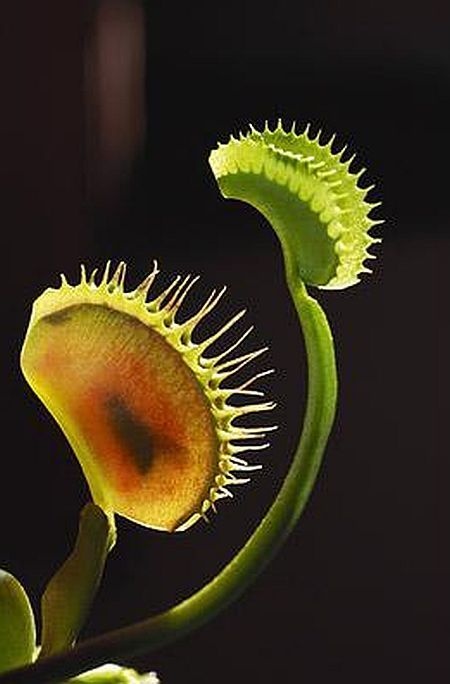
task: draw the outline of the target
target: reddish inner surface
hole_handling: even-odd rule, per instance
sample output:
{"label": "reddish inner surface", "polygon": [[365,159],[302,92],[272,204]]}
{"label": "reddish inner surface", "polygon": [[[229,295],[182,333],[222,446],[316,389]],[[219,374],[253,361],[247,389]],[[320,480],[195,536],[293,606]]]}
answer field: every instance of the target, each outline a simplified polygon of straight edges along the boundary
{"label": "reddish inner surface", "polygon": [[207,401],[196,377],[177,352],[160,335],[137,319],[105,306],[85,304],[71,307],[41,320],[29,334],[24,353],[24,369],[37,393],[44,399],[67,434],[88,477],[94,478],[117,512],[150,526],[172,529],[196,512],[212,484],[217,450],[215,431]]}

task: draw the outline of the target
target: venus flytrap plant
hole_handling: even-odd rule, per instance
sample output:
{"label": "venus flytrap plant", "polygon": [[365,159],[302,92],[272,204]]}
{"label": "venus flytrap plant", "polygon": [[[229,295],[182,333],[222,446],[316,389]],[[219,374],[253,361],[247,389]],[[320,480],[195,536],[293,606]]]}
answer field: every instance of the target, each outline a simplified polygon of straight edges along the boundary
{"label": "venus flytrap plant", "polygon": [[262,133],[251,127],[247,135],[240,134],[239,139],[232,137],[226,145],[221,144],[210,154],[210,164],[224,196],[246,201],[263,213],[277,234],[283,249],[288,285],[292,291],[301,283],[328,289],[341,289],[357,283],[362,273],[371,273],[363,262],[374,257],[368,250],[369,246],[380,241],[369,234],[370,229],[381,222],[369,217],[370,211],[380,204],[367,202],[366,196],[373,186],[362,188],[357,184],[366,169],[361,169],[356,173],[349,171],[355,156],[343,162],[346,147],[333,153],[334,136],[324,144],[320,143],[320,130],[314,138],[309,135],[309,124],[301,134],[295,133],[295,123],[290,131],[285,132],[280,121],[275,129],[271,131],[267,123]]}
{"label": "venus flytrap plant", "polygon": [[[125,291],[125,264],[121,262],[113,275],[109,275],[109,263],[97,284],[95,271],[88,278],[83,267],[80,284],[71,287],[64,277],[60,289],[47,289],[35,303],[22,354],[22,368],[28,381],[61,426],[81,464],[94,500],[111,518],[117,513],[146,526],[168,531],[186,530],[221,499],[230,495],[228,487],[243,482],[235,473],[255,468],[242,459],[241,453],[267,447],[260,441],[269,427],[242,428],[235,424],[235,419],[243,415],[270,410],[274,404],[253,400],[262,393],[251,388],[261,372],[232,389],[222,386],[236,373],[249,364],[265,350],[261,349],[237,356],[229,356],[246,336],[249,330],[229,348],[214,357],[204,352],[243,317],[241,311],[203,342],[194,344],[193,336],[198,325],[217,305],[225,291],[213,292],[197,312],[181,323],[176,319],[181,305],[197,278],[177,276],[159,295],[149,299],[158,271],[156,264],[148,277],[132,291]],[[235,407],[228,400],[235,396],[243,397],[247,403]]]}
{"label": "venus flytrap plant", "polygon": [[[264,436],[269,427],[243,427],[234,421],[241,415],[270,410],[274,405],[260,400],[253,383],[269,371],[258,372],[232,390],[226,381],[261,354],[261,350],[238,354],[235,350],[247,336],[248,330],[220,355],[208,356],[207,349],[242,317],[239,313],[208,339],[197,343],[192,335],[197,325],[215,306],[224,292],[214,292],[196,314],[180,323],[178,310],[196,279],[176,279],[161,293],[149,299],[157,271],[156,267],[143,283],[129,292],[124,287],[125,267],[122,263],[111,277],[108,266],[99,279],[82,271],[81,283],[71,287],[64,278],[60,289],[47,291],[36,301],[22,354],[22,367],[28,381],[62,427],[85,473],[95,504],[90,510],[101,545],[88,573],[72,572],[90,541],[83,538],[83,525],[72,558],[55,581],[58,606],[67,604],[69,593],[80,597],[85,607],[90,603],[114,535],[114,515],[118,513],[147,526],[170,531],[187,529],[215,508],[217,500],[230,495],[229,487],[245,480],[240,474],[254,468],[240,453],[266,447]],[[304,336],[308,363],[308,398],[302,433],[294,459],[277,498],[244,547],[216,577],[193,595],[161,614],[70,648],[87,612],[74,606],[61,631],[50,599],[47,620],[57,646],[44,646],[41,660],[0,677],[0,682],[40,684],[67,681],[131,682],[124,669],[98,670],[76,677],[85,670],[154,650],[201,625],[241,594],[269,562],[297,521],[311,492],[335,415],[337,384],[333,339],[324,312],[306,290],[309,285],[336,290],[355,284],[364,271],[369,246],[376,241],[368,232],[378,222],[368,216],[375,205],[365,199],[370,188],[359,188],[360,174],[350,172],[351,160],[343,161],[341,152],[333,152],[333,139],[325,144],[305,132],[285,132],[280,124],[274,129],[250,130],[248,134],[215,149],[209,159],[223,196],[244,200],[263,212],[279,237],[284,255],[287,283]],[[247,403],[235,407],[230,398],[243,395]],[[23,665],[32,659],[29,654],[9,667]]]}

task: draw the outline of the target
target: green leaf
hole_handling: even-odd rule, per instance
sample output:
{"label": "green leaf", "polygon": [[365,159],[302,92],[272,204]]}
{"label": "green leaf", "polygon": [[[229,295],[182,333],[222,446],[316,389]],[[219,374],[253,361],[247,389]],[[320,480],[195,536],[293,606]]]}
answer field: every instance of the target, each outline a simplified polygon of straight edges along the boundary
{"label": "green leaf", "polygon": [[21,584],[10,574],[0,569],[0,672],[32,663],[35,650],[35,625],[33,613],[27,596]]}
{"label": "green leaf", "polygon": [[115,542],[115,531],[113,520],[94,504],[89,502],[81,512],[78,535],[73,551],[50,581],[43,595],[41,603],[42,617],[42,645],[40,657],[46,657],[71,647],[84,624],[102,576],[107,556]]}
{"label": "green leaf", "polygon": [[160,684],[158,677],[152,672],[144,674],[140,674],[131,669],[112,664],[106,664],[70,680],[70,684]]}
{"label": "green leaf", "polygon": [[284,131],[281,121],[272,131],[268,125],[261,132],[252,127],[246,135],[241,134],[239,140],[232,136],[227,144],[220,144],[210,155],[210,165],[224,197],[245,201],[260,211],[269,222],[280,240],[286,262],[287,276],[290,286],[296,287],[300,282],[328,289],[342,289],[358,282],[362,273],[370,272],[365,265],[365,260],[375,258],[367,248],[380,241],[369,234],[370,230],[382,221],[370,217],[370,212],[379,204],[367,201],[367,195],[374,186],[360,187],[359,180],[365,169],[354,172],[349,170],[353,165],[353,157],[344,162],[345,148],[338,152],[333,152],[334,136],[325,143],[320,142],[320,132],[312,138],[308,125],[302,133],[296,134],[294,125],[291,131]]}

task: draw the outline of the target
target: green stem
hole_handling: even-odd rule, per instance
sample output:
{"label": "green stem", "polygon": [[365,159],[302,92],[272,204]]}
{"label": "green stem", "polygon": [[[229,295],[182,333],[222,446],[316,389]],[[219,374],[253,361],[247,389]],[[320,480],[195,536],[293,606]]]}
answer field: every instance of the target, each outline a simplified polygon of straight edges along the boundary
{"label": "green stem", "polygon": [[261,572],[278,550],[298,519],[313,487],[335,414],[337,385],[333,340],[325,315],[318,303],[308,295],[303,285],[296,285],[291,291],[304,335],[309,368],[308,397],[303,430],[296,454],[279,494],[268,512],[249,540],[235,557],[213,580],[192,596],[165,612],[135,624],[84,642],[71,651],[44,659],[30,666],[0,676],[0,684],[48,684],[62,681],[105,662],[127,660],[132,657],[149,652],[180,637],[206,622],[240,595],[244,590]]}

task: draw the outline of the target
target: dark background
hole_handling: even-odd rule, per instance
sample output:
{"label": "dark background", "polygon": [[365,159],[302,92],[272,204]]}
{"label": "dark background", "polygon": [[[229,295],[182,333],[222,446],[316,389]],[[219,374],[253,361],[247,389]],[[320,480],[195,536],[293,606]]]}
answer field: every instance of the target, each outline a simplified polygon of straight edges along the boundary
{"label": "dark background", "polygon": [[227,562],[247,537],[275,495],[296,443],[304,401],[306,369],[300,335],[284,286],[282,263],[275,237],[259,215],[246,206],[221,200],[206,162],[210,148],[251,122],[260,127],[265,120],[311,121],[350,146],[376,186],[386,224],[373,275],[355,289],[318,294],[335,330],[341,384],[338,416],[319,481],[302,520],[276,560],[237,604],[199,631],[134,665],[158,671],[164,684],[297,681],[347,683],[448,681],[449,673],[449,454],[444,437],[449,406],[448,225],[448,138],[450,66],[448,2],[363,2],[244,2],[146,3],[148,135],[131,173],[118,184],[107,202],[89,183],[89,153],[83,56],[93,3],[19,0],[2,6],[0,32],[2,51],[1,171],[2,311],[2,439],[0,507],[0,565],[20,577],[36,604],[48,578],[70,549],[80,508],[89,494],[66,442],[20,376],[18,356],[33,299],[63,271],[75,282],[81,260],[91,266],[123,257],[130,263],[130,279],[137,283],[156,256],[165,274],[199,272],[198,302],[216,285],[230,285],[224,314],[248,306],[248,320],[257,325],[254,343],[270,343],[266,364],[278,369],[266,388],[278,404],[275,419],[281,426],[264,458],[264,470],[227,502],[209,526],[200,524],[184,535],[162,535],[119,520],[119,541],[110,561],[85,637],[138,620],[190,594]]}

